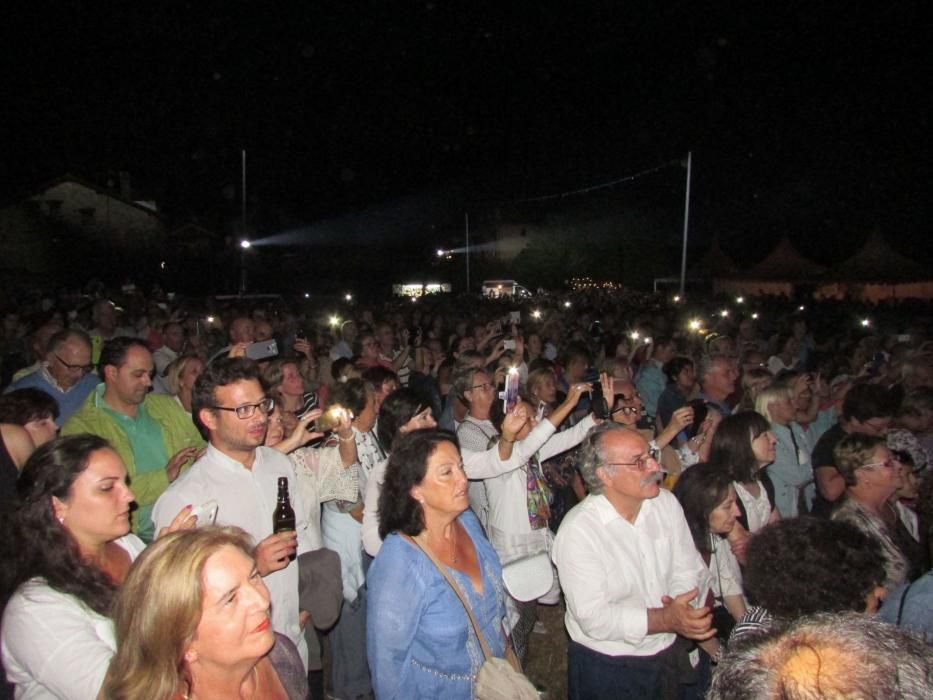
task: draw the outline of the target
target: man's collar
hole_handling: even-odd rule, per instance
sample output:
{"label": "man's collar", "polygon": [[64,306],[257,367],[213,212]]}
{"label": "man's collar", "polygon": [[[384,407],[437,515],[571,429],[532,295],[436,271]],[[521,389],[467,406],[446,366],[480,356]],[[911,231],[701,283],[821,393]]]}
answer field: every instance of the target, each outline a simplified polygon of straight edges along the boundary
{"label": "man's collar", "polygon": [[[597,514],[602,525],[607,525],[617,519],[622,520],[631,525],[635,525],[620,514],[604,494],[588,496],[593,499]],[[635,519],[636,523],[646,513],[650,511],[652,498],[642,500],[638,514]]]}
{"label": "man's collar", "polygon": [[94,388],[94,404],[99,409],[108,411],[116,415],[121,416],[129,420],[136,420],[145,414],[145,400],[137,406],[137,411],[135,416],[127,414],[111,406],[104,397],[106,390],[106,382],[101,382]]}
{"label": "man's collar", "polygon": [[253,471],[257,465],[262,462],[261,456],[263,452],[257,448],[254,449],[254,459],[251,468],[247,468],[243,463],[227,454],[216,447],[213,443],[209,442],[206,449],[205,457],[209,457],[215,462],[221,465],[236,471],[244,470]]}

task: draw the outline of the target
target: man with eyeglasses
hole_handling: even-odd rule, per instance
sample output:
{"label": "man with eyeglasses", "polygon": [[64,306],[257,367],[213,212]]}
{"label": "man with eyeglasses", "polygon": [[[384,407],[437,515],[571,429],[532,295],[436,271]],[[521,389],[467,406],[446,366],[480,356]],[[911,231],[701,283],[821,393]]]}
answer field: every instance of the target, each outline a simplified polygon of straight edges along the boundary
{"label": "man with eyeglasses", "polygon": [[591,493],[565,516],[556,537],[552,554],[566,599],[565,624],[570,637],[568,652],[568,696],[577,699],[662,697],[663,683],[677,684],[678,664],[686,650],[677,641],[677,635],[699,641],[708,639],[715,633],[709,608],[697,607],[702,562],[696,550],[682,509],[673,494],[660,488],[661,472],[654,452],[641,434],[607,421],[591,429],[582,445],[580,471]]}
{"label": "man with eyeglasses", "polygon": [[64,424],[61,435],[89,433],[106,438],[125,464],[134,494],[137,508],[131,512],[133,532],[146,542],[153,540],[156,532],[152,527],[151,512],[157,499],[178,476],[183,468],[204,448],[204,442],[181,405],[172,397],[150,393],[154,368],[152,356],[144,340],[121,335],[108,341],[102,346],[99,369],[104,381],[89,393],[83,404]]}
{"label": "man with eyeglasses", "polygon": [[[157,530],[171,522],[180,509],[190,504],[196,507],[211,501],[217,503],[216,524],[240,527],[250,535],[256,544],[253,556],[270,594],[272,623],[275,631],[285,635],[297,646],[307,669],[308,651],[299,620],[298,562],[289,558],[309,552],[314,548],[308,532],[306,509],[301,505],[294,468],[284,453],[262,446],[274,404],[261,382],[258,366],[247,358],[222,358],[217,360],[198,377],[192,393],[192,416],[208,439],[208,446],[203,456],[162,494],[153,511],[153,521]],[[277,504],[279,478],[287,478],[291,504],[296,517],[296,531],[273,534],[273,513]]]}
{"label": "man with eyeglasses", "polygon": [[60,330],[49,339],[44,361],[38,370],[14,382],[7,388],[6,392],[27,388],[38,389],[52,396],[58,404],[59,413],[56,423],[60,428],[76,412],[100,381],[98,376],[92,373],[91,359],[92,351],[91,338],[81,330]]}

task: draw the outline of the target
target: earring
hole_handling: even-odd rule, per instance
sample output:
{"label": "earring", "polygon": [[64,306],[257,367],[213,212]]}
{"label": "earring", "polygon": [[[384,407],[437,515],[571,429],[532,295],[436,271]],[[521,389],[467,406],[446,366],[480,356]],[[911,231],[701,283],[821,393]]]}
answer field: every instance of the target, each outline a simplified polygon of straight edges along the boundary
{"label": "earring", "polygon": [[64,516],[58,516],[57,519],[61,526],[62,525],[64,524]]}
{"label": "earring", "polygon": [[185,659],[189,664],[194,663],[197,659],[197,653],[192,650],[187,650],[184,655]]}

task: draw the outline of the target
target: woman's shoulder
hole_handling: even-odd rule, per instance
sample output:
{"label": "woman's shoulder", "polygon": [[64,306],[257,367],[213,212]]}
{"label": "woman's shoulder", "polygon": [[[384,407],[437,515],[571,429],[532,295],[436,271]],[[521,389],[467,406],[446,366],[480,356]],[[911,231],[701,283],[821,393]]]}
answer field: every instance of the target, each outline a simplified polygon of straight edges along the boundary
{"label": "woman's shoulder", "polygon": [[307,697],[308,687],[303,663],[298,650],[294,643],[287,636],[275,632],[275,642],[268,658],[287,693],[290,700],[303,699]]}
{"label": "woman's shoulder", "polygon": [[143,552],[146,547],[146,545],[139,537],[132,533],[127,534],[113,542],[128,552],[132,560],[134,560]]}

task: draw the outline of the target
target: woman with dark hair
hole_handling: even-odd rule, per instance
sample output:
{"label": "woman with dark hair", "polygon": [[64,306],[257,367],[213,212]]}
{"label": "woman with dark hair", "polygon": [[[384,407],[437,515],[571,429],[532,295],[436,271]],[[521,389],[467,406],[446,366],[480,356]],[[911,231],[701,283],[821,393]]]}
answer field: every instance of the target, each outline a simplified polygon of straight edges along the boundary
{"label": "woman with dark hair", "polygon": [[800,341],[790,331],[781,333],[777,336],[775,344],[775,354],[770,357],[767,364],[768,368],[772,375],[776,375],[783,370],[792,370],[797,367],[800,357]]}
{"label": "woman with dark hair", "polygon": [[722,420],[713,438],[709,458],[709,462],[730,475],[735,485],[740,513],[739,521],[728,537],[738,560],[744,564],[744,552],[749,536],[768,524],[776,521],[781,517],[775,506],[774,488],[764,468],[775,460],[776,439],[767,420],[755,411],[738,412]]}
{"label": "woman with dark hair", "polygon": [[467,481],[455,436],[440,430],[417,430],[397,441],[388,463],[386,478],[379,500],[380,534],[385,540],[369,572],[369,612],[366,643],[376,698],[444,698],[448,700],[472,700],[475,680],[484,656],[466,613],[454,590],[421,547],[431,551],[444,565],[468,601],[494,656],[504,658],[507,641],[501,625],[506,606],[499,561],[469,506]]}
{"label": "woman with dark hair", "polygon": [[[130,505],[135,498],[127,483],[127,471],[119,456],[102,437],[84,434],[59,438],[40,447],[25,464],[18,482],[19,503],[3,532],[2,595],[7,602],[2,621],[2,657],[8,680],[17,686],[16,697],[96,698],[115,648],[110,609],[116,589],[145,544],[130,532]],[[188,520],[189,506],[176,517],[173,528]]]}
{"label": "woman with dark hair", "polygon": [[788,624],[797,618],[819,612],[838,612],[849,611],[874,613],[885,594],[883,586],[885,575],[883,555],[880,544],[849,523],[800,516],[775,523],[761,530],[751,541],[748,547],[743,586],[751,606],[735,628],[730,639]]}
{"label": "woman with dark hair", "polygon": [[658,402],[657,420],[659,429],[665,428],[670,422],[674,411],[682,407],[695,396],[697,390],[696,371],[693,360],[684,356],[677,356],[665,363],[662,369],[668,380],[668,384],[659,397]]}
{"label": "woman with dark hair", "polygon": [[[391,454],[392,448],[398,438],[416,430],[429,429],[437,427],[428,399],[412,389],[402,388],[391,393],[385,400],[380,408],[377,429],[377,436],[381,445]],[[376,465],[366,484],[362,528],[362,537],[364,549],[371,556],[376,556],[382,544],[382,538],[379,533],[379,523],[378,502],[384,480],[388,457]]]}
{"label": "woman with dark hair", "polygon": [[270,616],[270,596],[253,558],[251,537],[238,528],[211,527],[172,534],[155,543],[135,562],[118,596],[114,612],[118,648],[105,687],[107,700],[258,697],[303,700],[307,697],[307,678],[297,649],[287,637],[272,631]]}
{"label": "woman with dark hair", "polygon": [[746,609],[740,568],[726,538],[736,524],[739,513],[736,503],[736,493],[729,474],[708,463],[695,465],[685,472],[672,490],[681,505],[697,551],[706,566],[701,582],[705,579],[705,596],[701,590],[700,600],[705,600],[704,605],[712,610],[715,618],[713,626],[718,630],[718,636],[699,645],[714,659],[718,659],[721,653],[720,639],[726,639],[733,624],[744,616]]}

